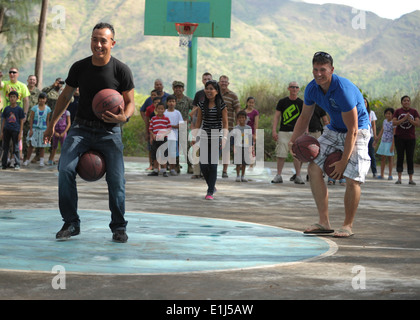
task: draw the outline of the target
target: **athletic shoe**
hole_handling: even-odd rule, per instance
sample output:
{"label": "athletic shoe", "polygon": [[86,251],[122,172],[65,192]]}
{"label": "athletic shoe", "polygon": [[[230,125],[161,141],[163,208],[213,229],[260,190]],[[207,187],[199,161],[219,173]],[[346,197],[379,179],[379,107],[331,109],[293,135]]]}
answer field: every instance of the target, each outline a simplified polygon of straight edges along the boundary
{"label": "athletic shoe", "polygon": [[393,180],[393,178],[394,177],[390,176],[389,175],[388,180]]}
{"label": "athletic shoe", "polygon": [[394,183],[397,184],[401,184],[401,180],[398,180]]}
{"label": "athletic shoe", "polygon": [[248,182],[248,181],[245,177],[241,177],[241,181],[244,182]]}
{"label": "athletic shoe", "polygon": [[45,166],[44,161],[44,160],[42,157],[40,160],[39,166],[43,166],[41,167]]}
{"label": "athletic shoe", "polygon": [[149,176],[157,176],[160,174],[158,172],[154,171],[146,175]]}
{"label": "athletic shoe", "polygon": [[168,177],[168,175],[166,171],[163,172],[163,177]]}
{"label": "athletic shoe", "polygon": [[228,178],[228,174],[226,172],[222,172],[222,178]]}
{"label": "athletic shoe", "polygon": [[173,169],[170,170],[170,175],[173,176],[178,176],[178,173]]}
{"label": "athletic shoe", "polygon": [[283,180],[281,175],[277,174],[271,182],[274,183],[283,183]]}
{"label": "athletic shoe", "polygon": [[123,243],[127,242],[128,238],[128,237],[125,230],[117,230],[113,232],[113,235],[112,240],[115,242]]}
{"label": "athletic shoe", "polygon": [[294,180],[294,183],[297,184],[305,184],[302,178],[300,177],[302,176],[296,176]]}
{"label": "athletic shoe", "polygon": [[28,166],[29,164],[29,160],[27,160],[23,162],[23,166]]}
{"label": "athletic shoe", "polygon": [[15,165],[14,168],[14,170],[20,170],[20,166],[19,165]]}
{"label": "athletic shoe", "polygon": [[409,183],[411,185],[416,185],[416,183],[412,180],[410,180]]}
{"label": "athletic shoe", "polygon": [[64,240],[68,239],[72,236],[76,236],[76,235],[80,234],[80,227],[75,227],[69,223],[66,222],[61,229],[56,235],[56,239],[60,240]]}
{"label": "athletic shoe", "polygon": [[205,197],[205,200],[213,200],[214,199],[212,195],[211,194],[207,194]]}
{"label": "athletic shoe", "polygon": [[294,181],[296,178],[296,174],[294,174],[290,179],[290,181]]}
{"label": "athletic shoe", "polygon": [[238,175],[235,181],[237,182],[241,182],[241,177],[239,176]]}

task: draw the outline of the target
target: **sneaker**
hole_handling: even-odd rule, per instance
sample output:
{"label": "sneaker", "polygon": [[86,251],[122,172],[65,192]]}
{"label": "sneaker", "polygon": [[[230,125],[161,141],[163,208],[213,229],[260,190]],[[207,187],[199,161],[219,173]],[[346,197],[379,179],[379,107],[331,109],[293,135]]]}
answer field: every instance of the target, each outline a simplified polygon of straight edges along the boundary
{"label": "sneaker", "polygon": [[300,177],[302,176],[296,176],[294,180],[294,183],[297,184],[305,184],[302,178]]}
{"label": "sneaker", "polygon": [[39,160],[40,159],[39,156],[36,155],[32,160],[31,163],[37,163]]}
{"label": "sneaker", "polygon": [[409,183],[411,185],[416,185],[416,183],[412,180],[410,180]]}
{"label": "sneaker", "polygon": [[28,166],[29,164],[29,160],[25,160],[23,163],[23,166]]}
{"label": "sneaker", "polygon": [[248,181],[245,177],[241,177],[241,181],[244,182],[248,182]]}
{"label": "sneaker", "polygon": [[237,182],[241,182],[241,177],[239,176],[237,176],[235,181]]}
{"label": "sneaker", "polygon": [[45,167],[44,161],[45,160],[41,158],[40,161],[39,166],[43,167],[44,165]]}
{"label": "sneaker", "polygon": [[19,165],[15,165],[14,168],[14,170],[20,170],[20,166]]}
{"label": "sneaker", "polygon": [[397,184],[401,184],[401,180],[398,180],[394,183]]}
{"label": "sneaker", "polygon": [[379,175],[375,178],[379,179],[383,179],[383,176]]}
{"label": "sneaker", "polygon": [[222,172],[222,178],[228,178],[227,172]]}
{"label": "sneaker", "polygon": [[393,180],[393,176],[389,176],[388,179],[389,180]]}
{"label": "sneaker", "polygon": [[290,179],[290,181],[294,181],[296,178],[296,174],[294,174]]}
{"label": "sneaker", "polygon": [[61,229],[56,235],[56,239],[60,240],[64,240],[68,239],[72,236],[76,236],[76,235],[80,234],[80,227],[75,227],[69,223],[64,223],[63,227]]}
{"label": "sneaker", "polygon": [[277,174],[271,182],[274,183],[283,183],[283,180],[281,175]]}
{"label": "sneaker", "polygon": [[154,171],[146,175],[149,176],[157,176],[160,174],[158,172]]}
{"label": "sneaker", "polygon": [[214,200],[213,196],[211,194],[207,194],[205,197],[205,200]]}
{"label": "sneaker", "polygon": [[127,242],[128,238],[128,237],[125,230],[117,230],[113,232],[112,240],[115,242],[123,243]]}
{"label": "sneaker", "polygon": [[173,176],[178,176],[178,173],[173,169],[170,170],[170,175]]}
{"label": "sneaker", "polygon": [[2,170],[6,170],[7,168],[7,166],[2,166]]}
{"label": "sneaker", "polygon": [[168,177],[168,175],[166,171],[165,172],[164,171],[162,175],[164,176],[162,177]]}

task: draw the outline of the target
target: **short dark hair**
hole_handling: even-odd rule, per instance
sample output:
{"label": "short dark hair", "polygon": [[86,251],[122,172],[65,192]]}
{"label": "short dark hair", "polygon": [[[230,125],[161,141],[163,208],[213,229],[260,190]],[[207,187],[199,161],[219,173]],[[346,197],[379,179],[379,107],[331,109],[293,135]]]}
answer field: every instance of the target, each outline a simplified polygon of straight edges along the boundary
{"label": "short dark hair", "polygon": [[388,113],[386,112],[391,112],[393,115],[395,111],[393,108],[389,107],[384,110],[384,114]]}
{"label": "short dark hair", "polygon": [[9,97],[13,95],[17,97],[18,99],[19,95],[17,91],[11,91],[11,93],[10,91],[8,95]]}
{"label": "short dark hair", "polygon": [[114,39],[115,36],[115,32],[114,27],[110,24],[105,22],[101,22],[97,24],[96,24],[93,29],[92,32],[97,29],[101,29],[108,28],[112,33]]}
{"label": "short dark hair", "polygon": [[333,65],[333,59],[331,55],[325,52],[319,51],[315,53],[313,57],[312,64],[318,63],[319,64],[325,64],[330,63],[332,67]]}
{"label": "short dark hair", "polygon": [[401,97],[401,104],[402,102],[405,98],[408,98],[411,102],[411,98],[407,95],[405,95]]}
{"label": "short dark hair", "polygon": [[176,100],[176,99],[175,95],[168,95],[166,99],[166,101],[173,100],[177,101]]}
{"label": "short dark hair", "polygon": [[246,111],[242,110],[241,110],[237,113],[236,117],[239,118],[239,116],[242,116],[247,117],[247,115]]}

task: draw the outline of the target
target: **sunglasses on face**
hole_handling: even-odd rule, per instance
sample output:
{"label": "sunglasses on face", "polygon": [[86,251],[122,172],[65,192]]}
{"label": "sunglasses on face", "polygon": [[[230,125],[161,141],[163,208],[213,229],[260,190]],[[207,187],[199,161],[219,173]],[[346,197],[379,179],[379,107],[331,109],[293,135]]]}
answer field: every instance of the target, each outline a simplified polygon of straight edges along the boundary
{"label": "sunglasses on face", "polygon": [[299,89],[299,86],[289,86],[289,88],[295,89]]}
{"label": "sunglasses on face", "polygon": [[17,74],[19,72],[15,71],[9,71],[9,74]]}

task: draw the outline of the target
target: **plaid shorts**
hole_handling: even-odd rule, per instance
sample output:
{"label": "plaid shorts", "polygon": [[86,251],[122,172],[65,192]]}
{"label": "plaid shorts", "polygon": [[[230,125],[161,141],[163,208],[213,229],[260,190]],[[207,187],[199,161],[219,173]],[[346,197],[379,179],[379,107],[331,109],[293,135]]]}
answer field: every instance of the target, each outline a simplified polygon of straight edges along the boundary
{"label": "plaid shorts", "polygon": [[[370,157],[368,151],[368,145],[370,138],[370,133],[368,129],[360,129],[358,132],[354,148],[346,168],[343,174],[345,178],[349,178],[356,181],[365,182],[365,178],[370,168]],[[330,130],[326,128],[318,140],[321,146],[319,156],[313,161],[323,170],[325,160],[328,155],[337,150],[344,151],[344,144],[346,136],[346,133],[342,133]]]}

